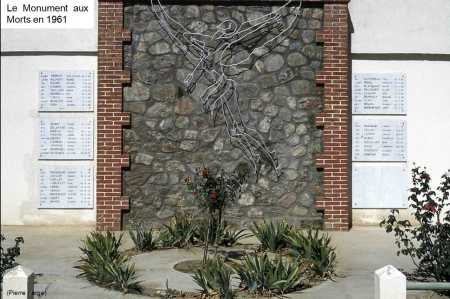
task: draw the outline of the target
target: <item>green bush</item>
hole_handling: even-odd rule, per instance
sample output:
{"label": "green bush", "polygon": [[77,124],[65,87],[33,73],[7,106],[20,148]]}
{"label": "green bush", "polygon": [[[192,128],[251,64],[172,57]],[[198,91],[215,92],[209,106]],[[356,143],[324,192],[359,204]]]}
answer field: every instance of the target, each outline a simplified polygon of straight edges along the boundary
{"label": "green bush", "polygon": [[14,246],[10,247],[11,248],[6,248],[6,252],[5,249],[4,251],[3,244],[6,239],[3,234],[0,234],[0,282],[2,281],[3,275],[5,271],[14,267],[18,265],[16,261],[15,260],[20,254],[21,253],[20,248],[20,244],[25,242],[24,241],[23,237],[16,237]]}
{"label": "green bush", "polygon": [[[231,247],[237,244],[241,240],[247,238],[251,236],[251,234],[245,233],[245,229],[237,230],[232,229],[225,223],[221,224],[218,228],[216,223],[213,222],[209,231],[209,236],[208,240],[209,244],[220,245],[220,246]],[[208,230],[208,222],[206,219],[199,222],[195,236],[196,236],[196,239],[203,243],[206,241]]]}
{"label": "green bush", "polygon": [[122,235],[117,239],[110,231],[105,234],[97,232],[93,232],[83,240],[83,245],[80,249],[83,255],[75,268],[82,272],[76,276],[85,278],[89,281],[103,287],[115,289],[125,293],[140,293],[142,289],[140,282],[136,281],[136,275],[134,265],[130,263],[129,258],[121,253],[119,249],[121,245]]}
{"label": "green bush", "polygon": [[384,227],[387,233],[394,233],[395,237],[395,244],[398,248],[397,255],[401,254],[410,257],[417,268],[417,274],[423,277],[429,278],[433,278],[437,281],[450,282],[450,211],[448,208],[450,205],[450,170],[442,175],[440,184],[434,190],[431,185],[431,178],[426,169],[427,168],[415,167],[411,171],[412,186],[408,200],[410,209],[417,224],[413,224],[408,220],[399,218],[399,211],[395,209],[391,211],[390,215],[379,224]]}
{"label": "green bush", "polygon": [[237,230],[232,229],[227,227],[224,231],[220,240],[219,245],[230,247],[235,246],[241,240],[249,237],[253,235],[249,233],[245,233],[245,229]]}
{"label": "green bush", "polygon": [[336,257],[335,248],[330,246],[331,239],[328,234],[320,234],[318,230],[308,229],[306,233],[301,231],[292,231],[285,237],[289,243],[290,253],[299,260],[307,263],[309,267],[315,275],[322,278],[329,277],[334,273],[336,262]]}
{"label": "green bush", "polygon": [[190,215],[180,215],[173,216],[168,225],[164,225],[165,228],[160,232],[159,238],[160,242],[163,247],[170,247],[185,248],[191,245],[195,244],[195,234],[197,230],[197,226]]}
{"label": "green bush", "polygon": [[255,221],[250,228],[251,231],[257,238],[260,241],[262,250],[268,250],[274,252],[287,247],[286,235],[288,235],[292,229],[292,226],[288,224],[285,220],[274,223],[275,222],[271,222],[267,223],[266,221],[258,225]]}
{"label": "green bush", "polygon": [[245,257],[242,264],[236,264],[234,268],[241,281],[241,286],[245,289],[258,292],[262,294],[284,294],[298,289],[301,285],[301,277],[302,275],[297,264],[288,261],[280,256],[272,261],[265,252],[262,256],[254,255]]}
{"label": "green bush", "polygon": [[156,249],[158,244],[158,240],[155,236],[153,230],[153,229],[146,230],[141,226],[143,225],[138,225],[135,230],[136,231],[130,230],[128,232],[135,246],[136,250],[141,251],[139,252],[150,251]]}
{"label": "green bush", "polygon": [[224,259],[218,257],[213,259],[207,260],[205,264],[199,269],[197,269],[193,275],[193,279],[200,288],[202,293],[209,296],[219,295],[219,298],[224,299],[229,299],[234,298],[234,294],[231,287],[231,277],[233,273],[233,269],[224,263]]}

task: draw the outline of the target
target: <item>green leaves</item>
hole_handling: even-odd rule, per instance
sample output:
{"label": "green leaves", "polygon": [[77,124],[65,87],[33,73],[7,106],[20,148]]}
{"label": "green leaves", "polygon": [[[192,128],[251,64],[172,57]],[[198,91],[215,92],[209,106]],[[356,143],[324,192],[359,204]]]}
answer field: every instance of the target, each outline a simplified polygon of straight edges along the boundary
{"label": "green leaves", "polygon": [[261,225],[254,222],[250,229],[255,236],[257,237],[261,244],[261,250],[267,250],[275,252],[287,247],[287,242],[285,236],[289,234],[293,227],[283,220],[284,221],[272,222],[268,222],[264,221]]}
{"label": "green leaves", "polygon": [[308,229],[306,232],[302,231],[291,231],[291,233],[286,236],[290,249],[290,254],[297,258],[299,261],[307,264],[315,276],[322,278],[330,277],[333,275],[336,264],[336,257],[335,248],[331,247],[331,238],[326,234],[320,234],[318,230]]}
{"label": "green leaves", "polygon": [[258,292],[262,294],[268,293],[283,294],[301,287],[301,278],[302,274],[299,269],[298,265],[290,262],[280,256],[279,256],[272,261],[265,252],[263,255],[251,255],[245,257],[242,264],[235,264],[234,268],[241,281],[241,286],[249,290]]}
{"label": "green leaves", "polygon": [[170,247],[185,248],[191,245],[195,244],[195,234],[197,229],[197,225],[194,222],[191,216],[187,215],[177,215],[170,220],[169,224],[164,225],[165,229],[161,231],[159,238],[162,246],[165,247]]}
{"label": "green leaves", "polygon": [[410,190],[410,196],[408,197],[409,205],[413,212],[412,214],[418,224],[413,226],[409,221],[400,219],[398,210],[392,210],[390,215],[387,218],[380,222],[380,226],[384,227],[387,233],[395,233],[395,244],[398,248],[397,255],[403,255],[410,256],[417,269],[418,274],[427,277],[432,277],[438,281],[450,281],[450,211],[448,208],[450,205],[449,197],[450,185],[450,173],[442,174],[441,181],[435,192],[430,186],[431,178],[427,172],[426,168],[414,167],[411,172],[411,177],[413,186]]}
{"label": "green leaves", "polygon": [[219,298],[224,299],[229,299],[234,298],[234,294],[231,288],[231,277],[234,272],[232,268],[226,264],[222,258],[216,256],[216,258],[208,260],[203,267],[195,271],[193,278],[194,282],[201,288],[201,292],[209,296],[219,295]]}
{"label": "green leaves", "polygon": [[141,226],[143,225],[138,225],[135,231],[129,230],[128,232],[135,246],[136,250],[140,251],[141,252],[147,251],[151,251],[157,248],[158,244],[158,238],[156,238],[154,234],[153,229],[146,230]]}
{"label": "green leaves", "polygon": [[11,248],[6,248],[6,253],[3,247],[4,242],[6,239],[3,234],[0,234],[0,239],[1,243],[0,248],[0,281],[1,283],[3,277],[3,273],[7,270],[16,266],[17,264],[15,260],[15,258],[19,256],[21,252],[20,249],[20,244],[25,242],[24,241],[23,237],[16,237],[14,246],[10,247]]}
{"label": "green leaves", "polygon": [[115,289],[126,293],[135,292],[139,293],[142,289],[140,282],[136,281],[136,275],[134,265],[130,263],[129,258],[121,253],[119,249],[121,245],[122,235],[117,238],[113,233],[109,232],[105,234],[98,232],[93,232],[83,240],[83,245],[80,249],[83,255],[75,268],[82,272],[76,277],[81,277],[85,278],[89,281],[103,287]]}

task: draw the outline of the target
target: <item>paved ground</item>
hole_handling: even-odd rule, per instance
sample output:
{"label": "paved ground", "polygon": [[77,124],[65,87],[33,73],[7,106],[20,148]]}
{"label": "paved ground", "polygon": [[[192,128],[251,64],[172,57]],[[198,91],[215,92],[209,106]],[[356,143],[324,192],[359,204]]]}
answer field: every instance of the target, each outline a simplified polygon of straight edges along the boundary
{"label": "paved ground", "polygon": [[[37,288],[42,289],[48,285],[46,298],[56,299],[63,298],[81,298],[85,299],[96,298],[144,298],[144,296],[130,295],[123,295],[114,291],[108,291],[92,285],[81,279],[76,278],[77,271],[73,267],[80,255],[78,247],[82,238],[94,228],[88,227],[40,227],[6,226],[1,229],[10,239],[19,235],[25,237],[22,254],[18,260],[21,264],[43,275],[39,277]],[[334,282],[329,281],[300,293],[293,294],[288,297],[303,299],[373,299],[373,271],[390,263],[398,268],[410,270],[412,266],[407,257],[397,257],[393,246],[392,237],[379,228],[365,227],[358,227],[349,232],[333,232],[332,236],[336,247],[339,262],[338,267],[339,278]],[[180,261],[198,257],[201,253],[196,249],[189,250],[173,250],[157,251],[135,257],[136,267],[140,276],[146,286],[154,288],[164,287],[166,280],[169,280],[169,287],[178,289],[191,290],[196,288],[189,275],[172,270],[173,265]],[[410,292],[407,299],[426,298],[445,298],[426,292]],[[129,238],[125,238],[124,249],[132,247]]]}

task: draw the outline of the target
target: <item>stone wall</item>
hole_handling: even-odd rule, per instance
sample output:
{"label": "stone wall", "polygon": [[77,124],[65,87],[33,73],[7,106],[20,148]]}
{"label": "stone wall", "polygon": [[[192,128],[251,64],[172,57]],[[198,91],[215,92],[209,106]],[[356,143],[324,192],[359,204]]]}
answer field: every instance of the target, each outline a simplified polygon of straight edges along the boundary
{"label": "stone wall", "polygon": [[[245,160],[240,150],[232,146],[222,125],[214,127],[208,116],[202,113],[199,100],[200,85],[191,96],[183,88],[183,79],[192,67],[187,60],[166,36],[148,6],[135,4],[125,7],[125,27],[134,33],[132,42],[125,52],[125,64],[132,70],[132,85],[124,90],[124,110],[131,113],[131,127],[124,132],[124,149],[130,153],[130,169],[124,172],[124,192],[130,199],[130,212],[124,216],[127,223],[140,222],[159,224],[164,222],[178,211],[198,212],[197,207],[185,189],[183,179],[202,165],[222,167],[229,171]],[[314,206],[314,199],[322,193],[322,178],[314,162],[315,155],[321,151],[322,132],[315,127],[314,118],[322,108],[322,98],[314,80],[317,71],[321,68],[322,49],[315,41],[316,32],[322,27],[323,11],[319,8],[303,8],[301,17],[289,37],[266,54],[262,53],[250,65],[250,69],[238,76],[240,100],[243,117],[249,126],[258,130],[277,153],[283,175],[278,180],[268,169],[264,170],[259,178],[251,177],[240,200],[229,209],[228,220],[242,225],[258,219],[287,218],[294,223],[301,224],[321,219]],[[217,24],[227,18],[232,18],[238,22],[254,18],[275,8],[270,6],[253,6],[167,5],[169,14],[188,28],[199,30],[213,30]]]}

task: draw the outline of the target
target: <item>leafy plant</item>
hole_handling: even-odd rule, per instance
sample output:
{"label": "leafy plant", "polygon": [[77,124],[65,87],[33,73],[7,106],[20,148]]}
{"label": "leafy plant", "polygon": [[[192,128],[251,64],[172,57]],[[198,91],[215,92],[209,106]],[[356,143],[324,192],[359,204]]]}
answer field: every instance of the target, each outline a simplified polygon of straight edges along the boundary
{"label": "leafy plant", "polygon": [[[188,190],[194,197],[200,209],[207,211],[207,229],[204,234],[204,238],[203,262],[206,262],[208,251],[208,246],[217,242],[220,235],[220,230],[223,229],[223,216],[224,210],[229,202],[233,202],[240,197],[241,187],[246,180],[249,173],[248,165],[244,163],[240,163],[234,172],[228,173],[223,170],[219,170],[215,172],[208,168],[197,169],[194,176],[185,178],[185,182]],[[210,241],[210,237],[214,238],[213,242]]]}
{"label": "leafy plant", "polygon": [[197,230],[197,226],[190,215],[178,214],[180,215],[173,216],[168,225],[164,225],[165,229],[160,232],[159,239],[163,247],[171,247],[184,248],[189,246],[195,244],[195,234]]}
{"label": "leafy plant", "polygon": [[5,271],[14,267],[18,265],[18,264],[15,260],[20,254],[21,253],[20,248],[20,244],[25,242],[24,241],[23,237],[16,237],[14,246],[4,249],[3,247],[3,243],[6,239],[3,234],[0,234],[0,282],[2,281],[3,275]]}
{"label": "leafy plant", "polygon": [[219,298],[224,299],[229,299],[234,298],[234,293],[231,287],[231,277],[233,273],[233,269],[225,263],[223,259],[219,257],[215,257],[217,258],[207,260],[205,264],[199,269],[197,269],[193,275],[193,279],[200,288],[203,294],[210,296],[219,295]]}
{"label": "leafy plant", "polygon": [[202,220],[198,222],[196,233],[195,235],[197,240],[204,242],[208,241],[210,245],[211,244],[219,244],[221,241],[225,233],[226,227],[225,229],[225,224],[221,224],[219,225],[218,223],[214,222],[210,224],[208,220],[209,219],[202,219]]}
{"label": "leafy plant", "polygon": [[129,258],[121,253],[119,249],[121,245],[122,235],[118,238],[110,232],[104,234],[97,232],[92,232],[83,241],[83,245],[80,249],[83,255],[75,268],[82,272],[76,276],[85,278],[89,281],[103,287],[115,289],[127,293],[135,292],[140,293],[142,289],[140,282],[136,281],[136,275],[134,265],[130,263]]}
{"label": "leafy plant", "polygon": [[242,264],[235,264],[234,268],[241,281],[241,286],[246,289],[264,294],[268,293],[283,294],[296,290],[301,286],[301,278],[302,274],[299,269],[298,265],[290,262],[280,256],[272,261],[265,252],[263,255],[250,255],[245,257]]}
{"label": "leafy plant", "polygon": [[[199,222],[197,228],[196,237],[199,241],[204,242],[208,240],[209,244],[214,244],[222,246],[231,247],[237,244],[241,240],[249,237],[252,234],[245,233],[245,229],[237,230],[231,229],[225,222],[218,227],[216,227],[217,223],[212,224],[212,229],[208,230],[209,224],[207,220],[203,220]],[[210,236],[207,238],[208,231]]]}
{"label": "leafy plant", "polygon": [[275,252],[287,247],[286,235],[288,235],[292,229],[292,226],[288,224],[285,220],[275,222],[269,222],[264,221],[264,222],[258,225],[255,221],[250,228],[251,231],[261,243],[261,249],[270,251]]}
{"label": "leafy plant", "polygon": [[384,227],[387,233],[394,232],[396,240],[395,243],[398,248],[397,255],[401,254],[410,256],[417,269],[417,273],[425,277],[431,277],[438,281],[450,281],[450,210],[447,209],[450,205],[449,195],[450,191],[450,171],[441,177],[442,180],[435,192],[430,185],[431,179],[425,168],[417,167],[413,167],[411,174],[413,187],[410,188],[409,205],[414,211],[412,214],[419,225],[413,225],[407,220],[403,220],[399,219],[399,211],[395,209],[391,210],[391,214],[385,219],[381,221],[380,226]]}
{"label": "leafy plant", "polygon": [[336,257],[335,248],[331,247],[331,237],[327,234],[320,234],[318,229],[308,229],[306,233],[299,231],[292,231],[286,236],[290,249],[290,253],[300,261],[306,263],[309,269],[317,276],[323,278],[332,276],[334,272],[336,263]]}
{"label": "leafy plant", "polygon": [[228,247],[231,247],[235,245],[241,240],[249,237],[253,234],[248,233],[245,233],[245,229],[238,230],[234,230],[230,228],[225,228],[220,241],[219,244],[220,245]]}
{"label": "leafy plant", "polygon": [[150,251],[156,249],[158,244],[158,240],[155,236],[153,230],[154,229],[145,230],[142,225],[138,225],[135,229],[135,231],[129,230],[128,232],[137,250],[142,252],[145,251]]}

